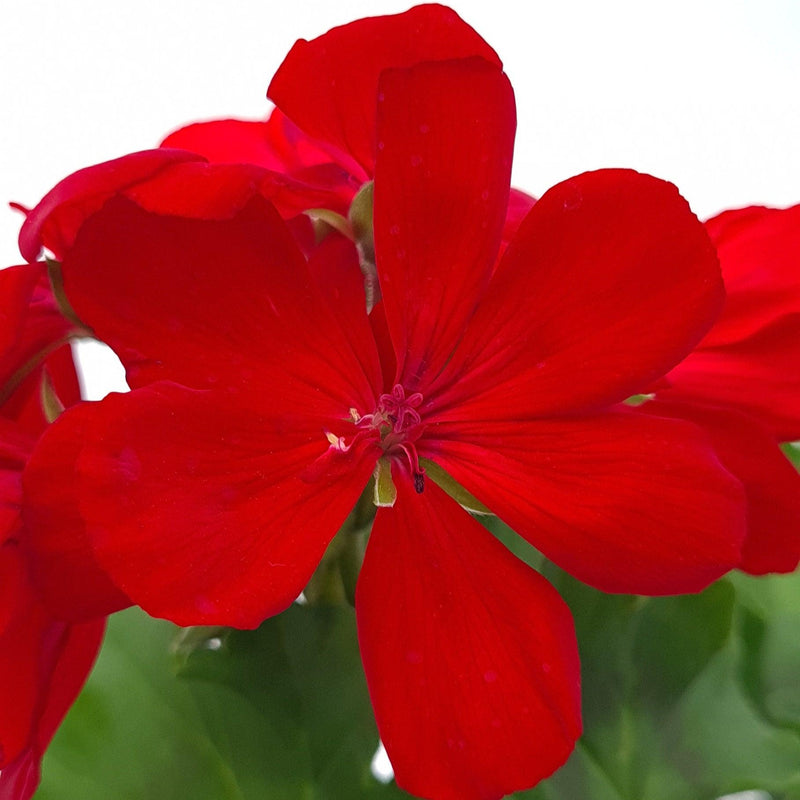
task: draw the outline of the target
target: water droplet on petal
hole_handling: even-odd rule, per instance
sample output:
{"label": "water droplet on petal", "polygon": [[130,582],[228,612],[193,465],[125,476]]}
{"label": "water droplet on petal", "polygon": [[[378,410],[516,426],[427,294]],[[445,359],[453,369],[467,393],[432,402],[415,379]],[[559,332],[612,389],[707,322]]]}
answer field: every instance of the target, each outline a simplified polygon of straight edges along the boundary
{"label": "water droplet on petal", "polygon": [[420,133],[425,134],[429,133],[430,131],[430,125],[424,122],[420,124],[419,129]]}
{"label": "water droplet on petal", "polygon": [[497,681],[498,677],[498,673],[493,670],[488,670],[483,674],[483,678],[486,683],[493,683]]}
{"label": "water droplet on petal", "polygon": [[408,651],[406,654],[406,659],[408,663],[413,664],[421,664],[423,659],[422,654],[417,651]]}
{"label": "water droplet on petal", "polygon": [[583,196],[581,191],[578,186],[572,183],[568,183],[563,186],[562,193],[563,191],[562,204],[564,209],[570,211],[579,209],[581,207],[583,200]]}
{"label": "water droplet on petal", "polygon": [[421,156],[417,155],[412,155],[410,158],[410,162],[412,167],[417,167],[421,165],[423,160]]}

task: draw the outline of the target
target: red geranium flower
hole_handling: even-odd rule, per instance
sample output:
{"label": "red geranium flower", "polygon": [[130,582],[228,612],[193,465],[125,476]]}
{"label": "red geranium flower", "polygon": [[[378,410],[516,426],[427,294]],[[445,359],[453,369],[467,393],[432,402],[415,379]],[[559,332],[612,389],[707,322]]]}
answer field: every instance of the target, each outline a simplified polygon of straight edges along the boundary
{"label": "red geranium flower", "polygon": [[[79,317],[123,355],[134,391],[64,413],[38,447],[26,480],[32,506],[54,481],[73,481],[95,557],[121,589],[151,613],[184,624],[254,625],[293,602],[373,474],[379,503],[356,598],[360,643],[378,724],[401,787],[434,798],[494,798],[542,779],[566,759],[580,730],[578,662],[568,609],[541,576],[516,559],[436,484],[451,488],[454,479],[554,560],[581,578],[605,590],[656,594],[699,590],[738,562],[743,534],[741,486],[722,469],[701,430],[683,421],[649,418],[617,404],[676,364],[706,332],[723,299],[716,258],[703,228],[671,185],[629,171],[611,170],[577,176],[547,192],[528,215],[493,275],[506,212],[515,119],[511,89],[498,66],[477,58],[386,70],[378,78],[374,221],[377,270],[384,299],[369,319],[352,247],[332,237],[306,263],[277,212],[258,194],[212,221],[161,206],[158,212],[118,194],[84,222],[63,258],[64,288]],[[46,514],[37,534],[51,548],[57,536]],[[197,180],[183,188],[200,205],[207,189]]]}
{"label": "red geranium flower", "polygon": [[[334,29],[314,41],[299,40],[287,56],[270,85],[269,95],[277,104],[266,121],[226,119],[195,123],[172,132],[162,143],[161,147],[177,148],[202,155],[212,163],[252,163],[283,174],[310,188],[304,209],[299,198],[294,207],[278,208],[285,214],[300,211],[329,224],[351,238],[358,238],[359,230],[353,231],[348,218],[352,202],[359,189],[375,177],[375,92],[380,72],[391,67],[407,67],[417,63],[477,56],[501,67],[500,59],[492,48],[451,9],[438,5],[422,5],[402,14],[363,19]],[[511,189],[503,240],[506,244],[535,200],[522,191]]]}
{"label": "red geranium flower", "polygon": [[98,651],[104,627],[103,619],[74,625],[62,621],[46,607],[34,576],[35,565],[29,551],[28,531],[19,513],[22,505],[22,471],[38,435],[47,423],[43,409],[42,392],[54,403],[60,400],[70,404],[79,401],[79,390],[67,338],[75,333],[74,326],[59,313],[41,265],[26,265],[0,270],[0,317],[9,325],[0,332],[0,553],[0,759],[0,799],[5,800],[26,800],[33,795],[39,780],[39,762],[50,739],[79,692]]}
{"label": "red geranium flower", "polygon": [[647,413],[681,417],[705,427],[724,466],[741,480],[746,492],[748,531],[739,568],[754,574],[794,571],[800,560],[800,476],[777,447],[777,442],[800,437],[800,218],[800,206],[784,209],[754,207],[724,212],[706,222],[707,229],[718,250],[727,296],[723,314],[693,352],[668,374],[656,391],[656,400],[642,407]]}
{"label": "red geranium flower", "polygon": [[720,318],[694,351],[667,375],[670,397],[699,401],[741,409],[771,428],[777,441],[800,440],[800,374],[798,352],[800,337],[800,209],[799,205],[785,209],[755,207],[727,211],[707,221],[706,227],[718,250],[727,294],[726,304]]}

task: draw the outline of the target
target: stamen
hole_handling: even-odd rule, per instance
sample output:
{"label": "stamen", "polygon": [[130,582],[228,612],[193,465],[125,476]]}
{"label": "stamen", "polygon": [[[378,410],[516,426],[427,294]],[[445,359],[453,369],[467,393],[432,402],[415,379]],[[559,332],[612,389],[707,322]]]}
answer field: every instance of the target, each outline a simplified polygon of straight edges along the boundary
{"label": "stamen", "polygon": [[401,443],[397,446],[403,450],[411,465],[415,491],[420,494],[424,491],[425,477],[425,470],[421,467],[416,449],[414,445],[410,443]]}
{"label": "stamen", "polygon": [[421,420],[420,416],[416,409],[422,402],[423,398],[422,394],[418,392],[412,394],[408,397],[405,396],[405,388],[397,383],[393,388],[391,393],[382,394],[379,399],[379,409],[392,423],[395,432],[400,432],[414,425],[420,424]]}
{"label": "stamen", "polygon": [[[325,434],[330,446],[330,450],[346,454],[357,442],[370,437],[384,451],[380,461],[386,460],[387,468],[391,457],[397,458],[402,454],[407,458],[411,471],[416,493],[423,493],[425,484],[425,470],[421,467],[415,443],[423,432],[421,416],[417,409],[423,403],[423,396],[419,391],[406,396],[405,387],[397,383],[391,391],[380,395],[375,412],[361,415],[356,408],[349,408],[350,421],[359,429],[348,443],[346,438],[325,430]],[[386,479],[391,483],[391,476],[388,470],[384,469]]]}

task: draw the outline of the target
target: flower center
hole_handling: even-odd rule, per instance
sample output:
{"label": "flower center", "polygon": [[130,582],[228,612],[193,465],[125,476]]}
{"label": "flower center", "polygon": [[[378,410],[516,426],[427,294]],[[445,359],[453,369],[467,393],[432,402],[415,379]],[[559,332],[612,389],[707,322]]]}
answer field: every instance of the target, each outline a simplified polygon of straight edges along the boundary
{"label": "flower center", "polygon": [[416,492],[421,494],[424,490],[425,472],[420,464],[415,444],[425,430],[418,410],[424,398],[418,391],[407,396],[403,386],[397,383],[390,392],[380,395],[376,409],[372,414],[360,415],[357,409],[350,408],[350,417],[359,431],[348,444],[344,439],[328,432],[327,437],[333,448],[346,453],[357,441],[369,438],[375,439],[387,457],[398,458],[406,458],[410,466]]}

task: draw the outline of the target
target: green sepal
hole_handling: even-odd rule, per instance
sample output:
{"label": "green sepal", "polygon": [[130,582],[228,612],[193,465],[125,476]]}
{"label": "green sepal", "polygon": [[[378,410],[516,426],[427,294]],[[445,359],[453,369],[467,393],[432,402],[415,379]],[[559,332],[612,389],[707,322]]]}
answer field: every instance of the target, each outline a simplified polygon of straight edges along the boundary
{"label": "green sepal", "polygon": [[420,458],[420,464],[425,469],[425,474],[465,509],[473,514],[484,515],[493,515],[492,511],[459,484],[444,470],[435,462],[425,458]]}
{"label": "green sepal", "polygon": [[71,322],[78,328],[77,335],[93,335],[90,328],[80,319],[71,304],[66,295],[64,287],[63,275],[60,262],[54,259],[46,258],[47,270],[48,277],[54,297],[63,316]]}
{"label": "green sepal", "polygon": [[625,405],[637,407],[642,405],[649,401],[653,400],[655,396],[653,393],[643,393],[639,394],[633,395],[623,401]]}
{"label": "green sepal", "polygon": [[44,368],[42,371],[40,385],[40,401],[43,414],[48,423],[52,423],[62,414],[66,407],[59,397],[56,391],[48,371]]}
{"label": "green sepal", "polygon": [[381,295],[377,272],[375,255],[373,213],[374,203],[374,181],[368,181],[362,185],[352,201],[348,214],[348,219],[358,251],[360,268],[363,274],[367,310],[368,314],[379,300]]}
{"label": "green sepal", "polygon": [[346,218],[340,214],[331,210],[323,208],[312,208],[304,212],[311,220],[314,224],[318,242],[325,238],[325,231],[319,229],[317,223],[321,223],[337,231],[350,240],[354,240],[354,235],[350,224]]}

